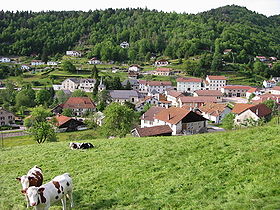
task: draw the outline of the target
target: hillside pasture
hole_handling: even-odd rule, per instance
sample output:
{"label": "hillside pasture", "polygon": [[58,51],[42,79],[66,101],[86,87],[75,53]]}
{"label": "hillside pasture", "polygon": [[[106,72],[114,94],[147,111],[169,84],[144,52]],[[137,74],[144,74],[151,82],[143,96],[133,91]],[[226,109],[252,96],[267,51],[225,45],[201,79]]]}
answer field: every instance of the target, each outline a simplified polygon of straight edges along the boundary
{"label": "hillside pasture", "polygon": [[[74,184],[74,197],[75,209],[280,209],[279,197],[280,191],[279,179],[280,159],[280,146],[279,127],[269,126],[229,132],[177,137],[161,137],[147,138],[101,139],[89,140],[97,147],[90,150],[70,150],[67,142],[47,143],[40,145],[30,145],[5,148],[0,151],[1,166],[0,171],[0,209],[25,209],[25,199],[20,193],[20,184],[14,179],[24,174],[35,165],[42,167],[46,183],[57,175],[68,172],[72,175]],[[50,209],[60,209],[62,204],[58,203]]]}

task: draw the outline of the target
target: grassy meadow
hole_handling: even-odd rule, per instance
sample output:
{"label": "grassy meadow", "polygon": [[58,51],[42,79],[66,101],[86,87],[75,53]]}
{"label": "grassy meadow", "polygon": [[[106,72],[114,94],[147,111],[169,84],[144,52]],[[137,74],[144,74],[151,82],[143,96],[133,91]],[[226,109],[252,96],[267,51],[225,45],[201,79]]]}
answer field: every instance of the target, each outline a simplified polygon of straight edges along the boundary
{"label": "grassy meadow", "polygon": [[[75,209],[280,209],[280,180],[279,176],[280,162],[280,128],[275,126],[262,127],[221,133],[176,137],[133,138],[115,139],[97,139],[88,141],[94,144],[96,148],[85,151],[73,151],[69,149],[67,141],[54,143],[47,143],[40,145],[29,145],[4,148],[0,150],[1,165],[0,170],[0,209],[25,209],[25,199],[20,193],[20,184],[14,179],[24,174],[35,165],[42,167],[46,183],[57,175],[68,172],[72,175],[74,183],[74,195]],[[50,209],[62,209],[59,202]]]}

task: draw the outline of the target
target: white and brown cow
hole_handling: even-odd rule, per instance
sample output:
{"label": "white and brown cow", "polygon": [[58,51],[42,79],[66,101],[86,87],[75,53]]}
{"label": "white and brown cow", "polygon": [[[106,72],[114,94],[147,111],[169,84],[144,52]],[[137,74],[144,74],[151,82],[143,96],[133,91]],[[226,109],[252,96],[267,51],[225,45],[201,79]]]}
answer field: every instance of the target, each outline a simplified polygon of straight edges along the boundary
{"label": "white and brown cow", "polygon": [[65,172],[65,174],[55,177],[54,179],[40,187],[29,187],[27,190],[27,195],[31,206],[35,207],[36,210],[40,210],[42,209],[46,210],[55,202],[59,200],[61,200],[63,208],[63,210],[66,210],[66,196],[70,199],[71,205],[72,208],[73,206],[72,191],[73,189],[72,180],[69,174]]}
{"label": "white and brown cow", "polygon": [[27,201],[27,207],[29,207],[29,204],[28,199],[26,193],[26,189],[27,191],[28,187],[33,186],[38,187],[42,185],[43,181],[43,174],[41,168],[35,165],[35,166],[28,171],[27,175],[23,175],[23,176],[16,178],[17,180],[21,182],[22,186],[22,188],[21,192],[26,195],[25,196]]}

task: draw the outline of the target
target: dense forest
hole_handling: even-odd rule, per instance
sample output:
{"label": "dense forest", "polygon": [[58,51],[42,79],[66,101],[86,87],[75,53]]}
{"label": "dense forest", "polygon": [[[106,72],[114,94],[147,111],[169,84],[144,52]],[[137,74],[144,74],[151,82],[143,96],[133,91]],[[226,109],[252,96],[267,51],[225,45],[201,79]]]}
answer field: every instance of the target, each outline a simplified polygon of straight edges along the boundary
{"label": "dense forest", "polygon": [[[64,53],[71,49],[81,50],[88,58],[95,56],[103,60],[128,61],[142,61],[149,60],[151,56],[166,56],[170,58],[186,58],[190,56],[211,53],[217,56],[225,49],[232,49],[232,54],[230,58],[239,63],[248,63],[254,56],[259,55],[280,57],[280,16],[267,17],[248,10],[246,8],[232,5],[223,7],[194,15],[188,14],[168,13],[145,9],[111,9],[90,11],[86,12],[80,11],[64,11],[30,12],[26,11],[10,12],[0,11],[0,55],[4,56],[13,55],[38,55],[42,57],[51,56]],[[125,49],[118,46],[126,40],[131,46]]]}

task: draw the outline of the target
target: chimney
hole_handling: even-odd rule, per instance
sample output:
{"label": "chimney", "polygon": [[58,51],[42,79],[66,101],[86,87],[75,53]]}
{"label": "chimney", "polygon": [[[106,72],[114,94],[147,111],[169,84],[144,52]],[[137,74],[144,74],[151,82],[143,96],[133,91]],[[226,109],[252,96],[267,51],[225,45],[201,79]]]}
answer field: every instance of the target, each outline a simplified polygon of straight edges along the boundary
{"label": "chimney", "polygon": [[172,119],[171,118],[170,112],[168,115],[168,120]]}

